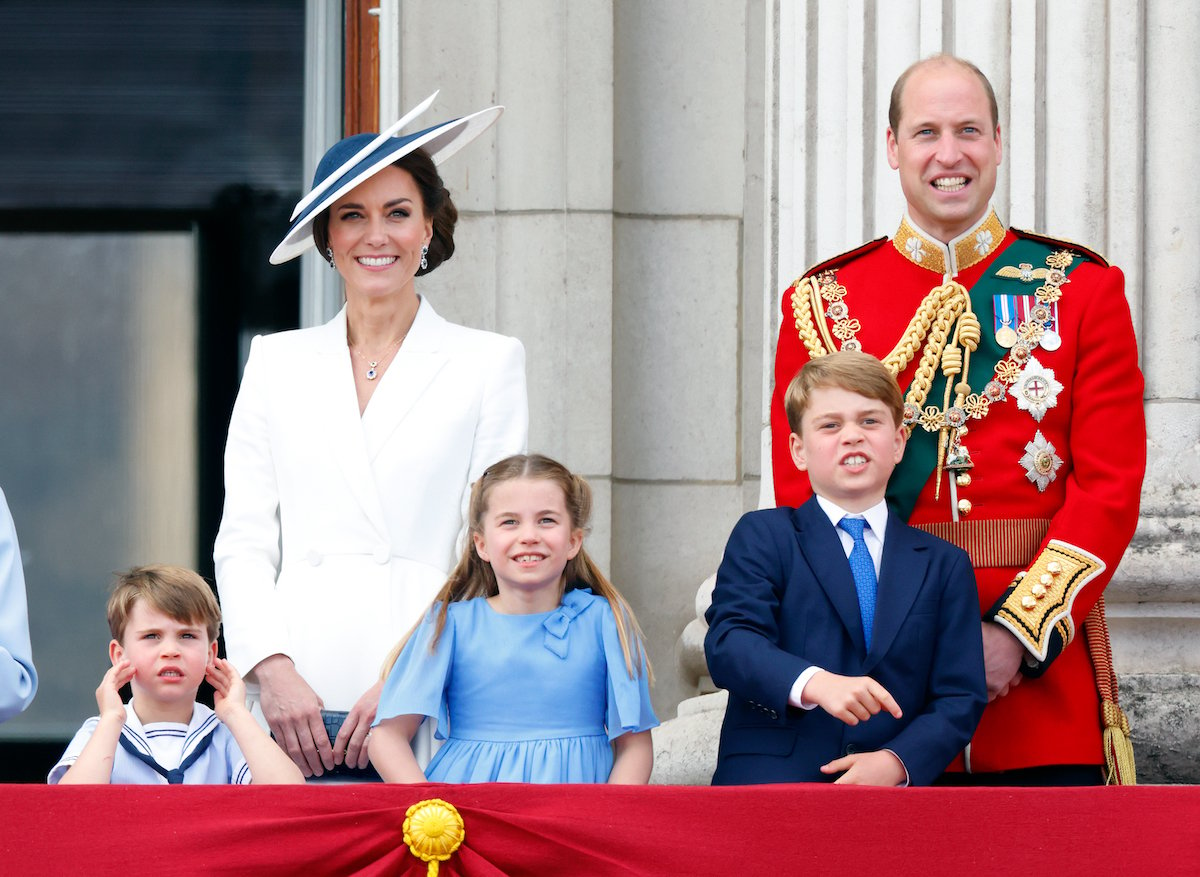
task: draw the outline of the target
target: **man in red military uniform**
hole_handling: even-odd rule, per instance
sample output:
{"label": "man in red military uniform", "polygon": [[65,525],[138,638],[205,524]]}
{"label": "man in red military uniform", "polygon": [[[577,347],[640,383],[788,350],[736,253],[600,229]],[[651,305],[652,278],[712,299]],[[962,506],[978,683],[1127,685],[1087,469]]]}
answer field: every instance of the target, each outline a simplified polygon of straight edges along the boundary
{"label": "man in red military uniform", "polygon": [[1135,532],[1146,451],[1142,380],[1122,272],[1080,246],[1004,227],[990,204],[1003,149],[994,92],[978,68],[955,57],[938,56],[915,64],[901,76],[892,92],[887,141],[889,164],[898,171],[908,208],[893,238],[874,241],[815,267],[785,292],[771,415],[776,501],[797,506],[811,493],[805,477],[791,465],[782,393],[805,360],[838,349],[861,349],[879,357],[895,372],[906,393],[905,419],[912,432],[905,457],[889,484],[888,498],[910,522],[968,550],[977,576],[990,703],[972,742],[952,769],[969,772],[957,781],[1043,784],[1101,782],[1104,759],[1098,686],[1082,628]]}

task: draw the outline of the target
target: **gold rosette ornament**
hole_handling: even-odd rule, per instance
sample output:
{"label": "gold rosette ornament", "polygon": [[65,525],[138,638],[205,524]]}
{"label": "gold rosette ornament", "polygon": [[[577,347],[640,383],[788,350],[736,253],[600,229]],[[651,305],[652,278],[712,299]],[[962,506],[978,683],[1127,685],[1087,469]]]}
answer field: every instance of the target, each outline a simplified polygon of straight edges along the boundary
{"label": "gold rosette ornament", "polygon": [[427,863],[429,877],[436,877],[439,870],[439,862],[448,860],[461,845],[465,836],[465,826],[462,818],[456,808],[446,801],[434,798],[419,802],[408,808],[403,826],[403,840],[414,856]]}

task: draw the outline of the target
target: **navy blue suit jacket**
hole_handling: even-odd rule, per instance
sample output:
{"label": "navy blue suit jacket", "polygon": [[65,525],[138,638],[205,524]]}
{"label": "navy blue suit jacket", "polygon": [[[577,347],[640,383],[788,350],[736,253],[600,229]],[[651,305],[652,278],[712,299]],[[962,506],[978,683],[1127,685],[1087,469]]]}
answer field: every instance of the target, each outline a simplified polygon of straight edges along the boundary
{"label": "navy blue suit jacket", "polygon": [[[871,650],[866,650],[856,589],[840,537],[814,497],[798,508],[782,507],[751,512],[740,518],[729,539],[708,613],[705,650],[712,681],[730,692],[713,784],[831,781],[818,767],[847,753],[889,749],[902,759],[913,785],[929,785],[970,741],[986,703],[979,606],[973,571],[966,552],[906,524],[890,509],[878,585]],[[814,665],[845,676],[872,676],[892,694],[904,714],[899,720],[884,711],[852,727],[817,708],[805,711],[787,704],[790,689],[803,670]]]}

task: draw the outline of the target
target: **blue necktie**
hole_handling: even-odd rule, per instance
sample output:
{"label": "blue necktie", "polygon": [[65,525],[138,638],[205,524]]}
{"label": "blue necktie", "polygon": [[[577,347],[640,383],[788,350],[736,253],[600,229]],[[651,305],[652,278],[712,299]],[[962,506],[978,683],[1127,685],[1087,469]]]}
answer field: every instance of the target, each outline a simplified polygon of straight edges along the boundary
{"label": "blue necktie", "polygon": [[864,530],[868,526],[866,521],[860,518],[842,517],[837,526],[852,536],[853,544],[848,560],[856,586],[866,647],[869,651],[871,643],[877,586],[877,580],[874,563],[864,540]]}

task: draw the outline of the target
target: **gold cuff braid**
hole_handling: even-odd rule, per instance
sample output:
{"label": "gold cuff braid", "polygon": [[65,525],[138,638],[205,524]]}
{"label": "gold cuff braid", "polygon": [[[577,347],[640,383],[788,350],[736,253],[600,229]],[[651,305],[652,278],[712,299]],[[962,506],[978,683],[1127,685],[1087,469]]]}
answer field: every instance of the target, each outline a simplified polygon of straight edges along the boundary
{"label": "gold cuff braid", "polygon": [[1046,661],[1050,649],[1053,634],[1057,629],[1064,647],[1074,638],[1074,624],[1069,613],[1080,590],[1105,569],[1104,562],[1085,550],[1058,540],[1051,540],[1035,560],[1026,573],[1018,577],[993,619],[1008,628],[1038,661]]}

